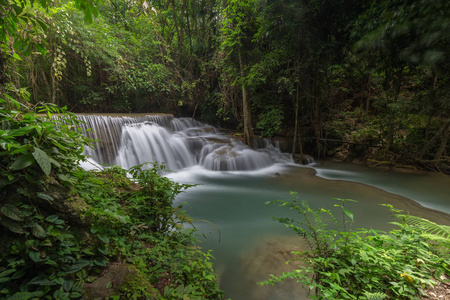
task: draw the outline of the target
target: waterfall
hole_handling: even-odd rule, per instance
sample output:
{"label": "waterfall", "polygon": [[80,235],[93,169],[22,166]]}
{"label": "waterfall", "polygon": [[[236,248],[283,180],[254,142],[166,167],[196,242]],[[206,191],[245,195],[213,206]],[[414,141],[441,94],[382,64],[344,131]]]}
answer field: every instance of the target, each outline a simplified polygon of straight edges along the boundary
{"label": "waterfall", "polygon": [[222,171],[240,171],[261,169],[277,163],[291,163],[292,159],[289,155],[280,151],[277,143],[269,140],[259,140],[255,146],[255,150],[250,148],[240,141],[224,134],[212,126],[187,118],[177,118],[167,115],[149,115],[140,117],[91,115],[79,115],[78,119],[82,121],[81,129],[84,134],[95,140],[93,147],[85,149],[85,154],[91,157],[96,162],[103,164],[114,164],[127,168],[148,162],[157,162],[164,163],[167,169],[176,171],[197,165],[209,170]]}

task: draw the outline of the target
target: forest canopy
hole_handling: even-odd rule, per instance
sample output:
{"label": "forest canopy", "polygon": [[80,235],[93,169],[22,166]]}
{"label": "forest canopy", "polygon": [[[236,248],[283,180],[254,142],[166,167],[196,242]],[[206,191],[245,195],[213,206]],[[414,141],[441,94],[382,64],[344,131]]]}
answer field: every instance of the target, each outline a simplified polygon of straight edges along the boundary
{"label": "forest canopy", "polygon": [[248,0],[242,1],[188,0],[146,1],[104,0],[51,1],[1,0],[0,5],[0,88],[4,98],[12,97],[24,104],[53,103],[75,112],[166,112],[181,116],[191,116],[219,126],[243,130],[246,143],[252,144],[253,135],[290,137],[292,153],[307,152],[319,157],[330,156],[345,160],[364,159],[411,164],[433,169],[442,169],[448,161],[448,134],[450,125],[449,66],[450,4],[444,0],[373,0],[369,1],[323,0]]}

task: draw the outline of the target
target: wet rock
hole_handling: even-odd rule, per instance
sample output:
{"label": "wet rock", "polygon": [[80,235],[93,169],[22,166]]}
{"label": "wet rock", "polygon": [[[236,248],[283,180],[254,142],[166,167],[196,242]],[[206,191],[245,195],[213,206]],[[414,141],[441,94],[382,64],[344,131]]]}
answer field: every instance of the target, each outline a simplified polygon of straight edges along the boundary
{"label": "wet rock", "polygon": [[293,158],[296,163],[300,163],[304,165],[308,165],[314,163],[314,159],[311,155],[305,154],[295,154]]}

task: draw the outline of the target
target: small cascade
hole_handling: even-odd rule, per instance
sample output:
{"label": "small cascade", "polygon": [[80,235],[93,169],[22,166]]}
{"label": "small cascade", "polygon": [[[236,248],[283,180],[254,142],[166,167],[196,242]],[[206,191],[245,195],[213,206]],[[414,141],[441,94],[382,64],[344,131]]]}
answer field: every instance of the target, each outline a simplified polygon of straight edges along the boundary
{"label": "small cascade", "polygon": [[123,129],[125,125],[142,123],[153,124],[157,124],[161,126],[170,127],[173,117],[169,115],[148,115],[135,117],[121,116],[120,117],[101,115],[78,115],[77,119],[83,122],[79,125],[84,134],[93,140],[93,148],[89,148],[85,150],[85,154],[90,156],[97,162],[103,164],[113,164],[120,147],[120,143]]}
{"label": "small cascade", "polygon": [[149,162],[159,162],[164,163],[167,169],[176,171],[197,165],[209,170],[222,171],[240,171],[261,169],[270,166],[275,163],[291,163],[292,159],[289,154],[281,153],[276,142],[265,140],[260,140],[253,150],[241,142],[223,134],[213,127],[189,118],[176,118],[160,115],[135,118],[127,117],[95,116],[78,116],[84,123],[81,128],[89,137],[96,140],[94,148],[86,149],[86,154],[91,156],[98,163],[115,164],[125,168]]}
{"label": "small cascade", "polygon": [[195,164],[194,160],[186,145],[185,141],[178,136],[171,133],[165,128],[155,125],[142,123],[138,124],[132,124],[124,126],[120,143],[120,147],[114,163],[124,168],[128,168],[148,162],[164,162],[168,170],[178,170]]}

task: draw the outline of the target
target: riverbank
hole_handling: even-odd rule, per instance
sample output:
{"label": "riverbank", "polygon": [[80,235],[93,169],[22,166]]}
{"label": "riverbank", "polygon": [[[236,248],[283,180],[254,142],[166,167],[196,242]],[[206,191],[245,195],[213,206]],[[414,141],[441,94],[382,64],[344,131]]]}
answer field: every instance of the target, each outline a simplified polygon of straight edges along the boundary
{"label": "riverbank", "polygon": [[[445,225],[450,225],[450,214],[432,208],[426,207],[411,199],[372,185],[359,182],[346,181],[351,179],[341,175],[344,179],[337,179],[337,176],[328,178],[317,176],[318,171],[311,167],[292,167],[285,170],[278,178],[283,185],[294,188],[300,184],[305,185],[305,181],[312,188],[323,189],[325,179],[328,190],[332,190],[339,194],[333,196],[333,198],[352,199],[361,202],[363,205],[369,201],[378,204],[389,204],[410,214],[425,218],[437,223]],[[363,194],[365,199],[357,199]],[[357,213],[354,218],[358,218]],[[430,175],[435,176],[432,172]],[[426,185],[424,189],[426,192]]]}

